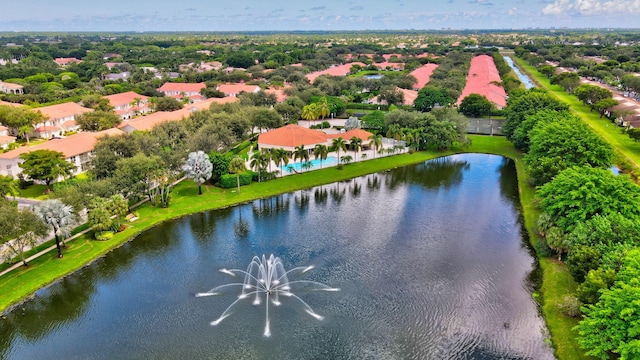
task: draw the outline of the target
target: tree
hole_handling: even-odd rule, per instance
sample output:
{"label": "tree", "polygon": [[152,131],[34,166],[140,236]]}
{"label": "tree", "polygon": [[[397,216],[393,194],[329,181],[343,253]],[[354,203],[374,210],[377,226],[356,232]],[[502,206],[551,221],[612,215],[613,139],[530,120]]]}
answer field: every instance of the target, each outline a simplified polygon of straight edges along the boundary
{"label": "tree", "polygon": [[529,152],[531,131],[537,126],[541,126],[542,123],[550,123],[556,121],[563,122],[575,118],[570,112],[566,111],[544,110],[540,110],[540,111],[527,115],[520,125],[516,128],[511,137],[511,140],[516,148],[524,152]]}
{"label": "tree", "polygon": [[610,168],[614,154],[611,146],[597,135],[579,118],[572,117],[562,121],[556,121],[549,123],[541,123],[531,131],[529,152],[524,158],[535,185],[541,185],[549,181],[561,171],[572,166],[586,166]]}
{"label": "tree", "polygon": [[613,93],[609,90],[599,86],[587,84],[584,84],[579,86],[575,89],[574,93],[578,99],[582,101],[586,105],[590,105],[593,110],[595,105],[595,104],[601,100],[612,98]]}
{"label": "tree", "polygon": [[211,178],[212,174],[213,166],[207,155],[202,151],[198,151],[189,153],[186,163],[183,167],[183,171],[185,171],[187,177],[194,180],[194,182],[198,185],[198,189],[199,195],[202,195],[201,185],[209,179]]}
{"label": "tree", "polygon": [[539,188],[538,193],[541,209],[549,215],[552,221],[566,233],[571,232],[578,223],[588,220],[599,214],[605,216],[618,213],[625,217],[632,218],[640,216],[640,187],[623,176],[617,176],[607,169],[584,167],[572,167],[562,171],[552,180]]}
{"label": "tree", "polygon": [[611,111],[612,108],[619,104],[619,102],[618,101],[613,99],[614,98],[607,98],[599,101],[594,104],[594,108],[599,112],[600,116],[601,119],[607,110]]}
{"label": "tree", "polygon": [[328,148],[326,145],[322,144],[317,144],[314,149],[314,155],[316,160],[320,158],[320,163],[322,169],[322,161],[327,159],[328,155]]}
{"label": "tree", "polygon": [[331,147],[332,151],[336,151],[337,153],[337,158],[340,159],[340,150],[345,151],[346,151],[346,141],[342,138],[343,137],[333,138]]}
{"label": "tree", "polygon": [[71,225],[75,222],[75,218],[72,207],[64,204],[64,203],[57,199],[43,200],[35,211],[36,215],[45,223],[53,228],[54,235],[59,259],[63,257],[60,242],[61,233],[64,228]]}
{"label": "tree", "polygon": [[268,153],[263,151],[257,151],[252,154],[250,163],[250,167],[258,172],[258,180],[260,183],[262,176],[262,171],[266,170],[267,164],[269,164],[271,159]]}
{"label": "tree", "polygon": [[460,111],[464,114],[468,116],[475,117],[479,117],[489,115],[494,106],[487,98],[483,95],[472,93],[463,99],[460,105]]}
{"label": "tree", "polygon": [[353,159],[350,155],[345,155],[341,157],[340,158],[340,162],[346,165],[350,163]]}
{"label": "tree", "polygon": [[111,230],[113,229],[114,223],[112,219],[112,215],[108,208],[108,200],[104,198],[98,197],[94,197],[91,201],[88,208],[88,222],[96,233],[97,234],[101,232]]}
{"label": "tree", "polygon": [[282,118],[279,113],[272,109],[262,108],[257,108],[253,114],[253,125],[259,129],[261,133],[263,128],[267,130],[277,128],[282,126],[283,122]]}
{"label": "tree", "polygon": [[362,123],[364,128],[376,131],[382,131],[385,126],[384,118],[384,114],[381,110],[376,110],[370,113],[369,113],[362,117]]}
{"label": "tree", "polygon": [[168,112],[182,109],[183,108],[183,104],[181,102],[174,98],[170,97],[159,97],[155,103],[155,110],[158,111],[168,111]]}
{"label": "tree", "polygon": [[453,103],[455,100],[448,92],[445,88],[441,88],[430,86],[426,86],[419,90],[418,95],[414,103],[414,108],[419,111],[423,112],[430,111],[437,105],[445,107]]}
{"label": "tree", "polygon": [[374,149],[374,157],[375,159],[377,153],[379,152],[382,147],[382,138],[383,138],[381,134],[373,134],[368,137],[369,142],[368,146]]}
{"label": "tree", "polygon": [[309,160],[309,152],[305,149],[303,144],[299,146],[296,146],[293,153],[294,157],[294,161],[297,161],[299,158],[301,161],[301,163]]}
{"label": "tree", "polygon": [[154,207],[156,203],[152,190],[157,184],[157,180],[166,172],[166,163],[157,155],[148,156],[142,153],[139,153],[130,158],[124,158],[117,161],[114,179],[120,190],[127,199],[133,198],[136,199],[146,195],[151,203]]}
{"label": "tree", "polygon": [[119,231],[122,225],[121,221],[124,216],[129,212],[129,208],[127,200],[120,194],[115,194],[110,197],[108,202],[107,207],[113,217],[113,223],[116,231]]}
{"label": "tree", "polygon": [[622,359],[635,359],[640,358],[640,348],[638,339],[640,319],[640,264],[640,251],[636,249],[629,252],[625,258],[624,265],[617,275],[614,285],[609,289],[602,290],[600,300],[594,305],[590,305],[583,308],[584,318],[575,328],[579,334],[578,341],[585,350],[587,355],[591,355],[604,360],[609,359],[615,354]]}
{"label": "tree", "polygon": [[115,127],[121,123],[122,119],[116,114],[112,112],[96,111],[92,112],[88,112],[77,116],[76,121],[82,130],[94,132],[106,130]]}
{"label": "tree", "polygon": [[320,101],[316,104],[317,115],[321,117],[322,121],[323,120],[328,116],[330,115],[330,107],[328,103],[327,97],[325,96],[326,97],[322,97]]}
{"label": "tree", "polygon": [[350,140],[350,145],[352,146],[355,153],[355,158],[357,162],[357,155],[360,150],[362,150],[362,144],[363,140],[362,139],[355,136],[353,136]]}
{"label": "tree", "polygon": [[235,173],[236,175],[237,181],[238,193],[240,193],[240,182],[239,177],[242,172],[246,171],[246,168],[244,160],[240,157],[238,156],[234,156],[231,160],[229,164],[229,173]]}
{"label": "tree", "polygon": [[71,176],[76,167],[72,164],[64,159],[64,153],[48,150],[37,150],[30,152],[21,154],[19,158],[24,161],[19,165],[25,175],[32,179],[45,182],[48,190],[51,191],[51,183],[61,177],[64,178]]}
{"label": "tree", "polygon": [[550,83],[559,85],[563,88],[569,93],[572,93],[580,84],[580,78],[578,74],[574,72],[564,72],[554,75],[550,79]]}
{"label": "tree", "polygon": [[301,115],[302,119],[309,121],[318,119],[319,115],[319,111],[317,105],[318,104],[313,103],[312,104],[306,105],[302,108],[302,110]]}
{"label": "tree", "polygon": [[389,105],[402,105],[404,101],[404,93],[394,86],[387,86],[382,88],[381,87],[378,97],[380,101],[385,101]]}
{"label": "tree", "polygon": [[272,149],[271,152],[271,156],[274,162],[280,167],[280,164],[283,163],[285,167],[287,165],[289,161],[288,152],[286,151],[282,148],[278,148],[276,149]]}
{"label": "tree", "polygon": [[9,240],[4,242],[5,252],[2,256],[8,261],[14,258],[18,258],[23,262],[24,266],[28,266],[25,253],[28,248],[34,248],[37,244],[37,240],[48,235],[48,226],[34,213],[29,210],[19,209],[14,205],[6,201],[0,201],[0,240]]}
{"label": "tree", "polygon": [[13,196],[18,196],[18,183],[13,177],[9,176],[0,175],[0,197]]}
{"label": "tree", "polygon": [[518,96],[510,96],[506,110],[506,120],[504,124],[502,132],[509,140],[513,141],[513,137],[516,130],[520,127],[527,116],[543,110],[567,111],[569,106],[549,96],[546,92],[537,89],[533,89],[522,93]]}
{"label": "tree", "polygon": [[547,78],[551,78],[556,72],[556,67],[552,65],[540,65],[542,66],[538,66],[537,70],[542,74],[546,76]]}
{"label": "tree", "polygon": [[228,154],[224,154],[213,151],[209,153],[209,159],[212,165],[212,173],[211,180],[214,184],[218,182],[222,176],[229,173],[229,165],[232,157]]}

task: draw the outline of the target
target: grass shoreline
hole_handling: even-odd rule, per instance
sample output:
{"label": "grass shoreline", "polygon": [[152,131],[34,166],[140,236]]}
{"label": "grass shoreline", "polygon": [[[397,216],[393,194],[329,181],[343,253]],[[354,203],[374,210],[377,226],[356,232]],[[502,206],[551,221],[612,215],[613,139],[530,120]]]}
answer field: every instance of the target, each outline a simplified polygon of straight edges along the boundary
{"label": "grass shoreline", "polygon": [[[527,177],[522,156],[504,137],[472,135],[472,146],[465,148],[454,148],[448,151],[429,151],[385,157],[346,165],[341,171],[334,167],[286,177],[242,187],[240,194],[233,189],[222,189],[204,185],[202,196],[197,195],[197,187],[191,180],[180,183],[173,189],[173,200],[168,208],[162,209],[145,204],[136,210],[141,218],[128,225],[127,229],[107,241],[95,241],[88,235],[82,236],[70,243],[64,251],[65,257],[59,261],[53,252],[32,261],[29,267],[22,267],[0,278],[0,312],[5,313],[34,296],[39,289],[47,287],[68,275],[89,265],[112,250],[134,239],[141,233],[164,222],[199,212],[224,208],[275,195],[308,188],[394,168],[423,162],[435,158],[461,153],[482,153],[498,155],[511,158],[516,165],[522,215],[529,235],[530,242],[533,247],[538,238],[535,232],[535,221],[538,215],[533,203],[534,190],[527,185]],[[576,286],[564,267],[546,258],[537,257],[542,272],[542,283],[538,291],[542,296],[541,307],[558,359],[585,359],[569,329],[574,326],[574,319],[569,319],[557,310],[558,293],[562,292],[564,286]],[[534,297],[541,298],[534,293]]]}

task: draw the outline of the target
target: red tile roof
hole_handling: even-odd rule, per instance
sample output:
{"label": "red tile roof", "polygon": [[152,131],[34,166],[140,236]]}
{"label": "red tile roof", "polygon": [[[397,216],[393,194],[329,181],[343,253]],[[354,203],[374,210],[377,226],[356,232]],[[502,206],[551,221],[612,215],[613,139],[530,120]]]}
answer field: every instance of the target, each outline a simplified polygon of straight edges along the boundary
{"label": "red tile roof", "polygon": [[325,133],[315,130],[308,129],[295,124],[290,124],[285,126],[259,135],[258,139],[258,143],[262,145],[269,145],[281,147],[294,147],[302,145],[309,146],[313,146],[317,144],[321,144],[327,142],[327,136]]}
{"label": "red tile roof", "polygon": [[355,136],[356,137],[362,139],[363,141],[368,139],[373,134],[367,131],[360,129],[353,129],[343,133],[335,134],[326,134],[326,135],[328,139],[332,139],[342,137],[345,141],[349,142],[351,138]]}
{"label": "red tile roof", "polygon": [[421,89],[430,81],[430,77],[438,66],[437,64],[433,64],[429,63],[422,66],[416,69],[409,74],[412,75],[418,80],[414,87],[416,89]]}
{"label": "red tile roof", "polygon": [[225,84],[221,84],[217,86],[217,89],[227,95],[236,95],[242,92],[252,93],[260,90],[260,87],[256,85],[249,85],[242,83],[227,83]]}
{"label": "red tile roof", "polygon": [[485,96],[488,100],[496,105],[500,109],[506,106],[507,99],[507,95],[503,87],[494,84],[494,82],[501,82],[501,79],[492,57],[485,55],[482,55],[472,58],[466,84],[461,95],[458,99],[458,105],[466,97],[473,93]]}
{"label": "red tile roof", "polygon": [[283,102],[287,99],[287,95],[285,94],[284,89],[279,89],[269,88],[264,91],[268,94],[274,94],[276,97],[276,101],[279,102]]}
{"label": "red tile roof", "polygon": [[165,82],[161,87],[156,90],[163,92],[167,91],[170,92],[175,92],[196,93],[207,86],[205,83],[181,83]]}
{"label": "red tile roof", "polygon": [[64,153],[65,158],[68,158],[92,151],[96,143],[99,138],[107,135],[114,136],[124,134],[121,130],[115,128],[99,132],[81,132],[62,139],[55,139],[33,146],[24,146],[8,152],[0,154],[0,158],[7,159],[17,159],[21,154],[39,150],[50,150]]}
{"label": "red tile roof", "polygon": [[38,111],[52,120],[56,119],[60,119],[85,113],[95,111],[92,109],[83,107],[76,103],[70,102],[37,108],[32,109]]}
{"label": "red tile roof", "polygon": [[56,58],[54,61],[59,65],[63,66],[68,64],[71,63],[80,63],[83,61],[76,58]]}
{"label": "red tile roof", "polygon": [[322,75],[343,76],[349,74],[350,70],[353,65],[359,65],[365,68],[366,64],[359,62],[352,62],[354,63],[349,63],[332,67],[328,69],[320,71],[307,74],[306,76],[312,84],[317,77]]}
{"label": "red tile roof", "polygon": [[149,97],[142,95],[136,93],[132,91],[106,96],[103,97],[109,101],[110,105],[115,107],[117,106],[128,105],[132,103],[136,98],[140,99],[142,101],[148,101]]}

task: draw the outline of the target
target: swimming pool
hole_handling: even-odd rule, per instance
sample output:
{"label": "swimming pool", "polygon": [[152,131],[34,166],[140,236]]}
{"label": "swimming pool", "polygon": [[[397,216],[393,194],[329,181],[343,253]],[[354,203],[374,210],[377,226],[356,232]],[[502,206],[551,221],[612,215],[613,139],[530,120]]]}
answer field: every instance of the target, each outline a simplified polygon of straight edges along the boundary
{"label": "swimming pool", "polygon": [[[309,161],[312,166],[309,170],[314,170],[322,168],[334,166],[338,164],[338,159],[334,156],[330,156],[323,160],[322,161],[322,165],[320,159],[314,159]],[[289,173],[289,167],[293,167],[294,171],[300,172],[302,163],[303,162],[299,161],[293,162],[291,158],[289,165],[280,167],[281,173]]]}

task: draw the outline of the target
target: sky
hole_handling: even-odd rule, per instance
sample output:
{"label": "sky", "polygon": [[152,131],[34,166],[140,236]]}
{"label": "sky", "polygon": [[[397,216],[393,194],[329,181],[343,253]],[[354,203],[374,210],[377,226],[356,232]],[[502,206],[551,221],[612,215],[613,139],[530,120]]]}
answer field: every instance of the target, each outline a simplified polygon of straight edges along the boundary
{"label": "sky", "polygon": [[640,28],[640,0],[366,0],[325,0],[321,1],[243,0],[228,1],[210,0],[106,0],[99,1],[82,0],[17,0],[3,4],[0,19],[0,31],[229,31],[364,30],[496,29],[548,28],[552,27],[587,28]]}

